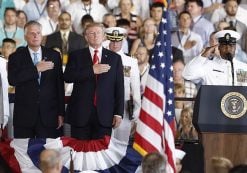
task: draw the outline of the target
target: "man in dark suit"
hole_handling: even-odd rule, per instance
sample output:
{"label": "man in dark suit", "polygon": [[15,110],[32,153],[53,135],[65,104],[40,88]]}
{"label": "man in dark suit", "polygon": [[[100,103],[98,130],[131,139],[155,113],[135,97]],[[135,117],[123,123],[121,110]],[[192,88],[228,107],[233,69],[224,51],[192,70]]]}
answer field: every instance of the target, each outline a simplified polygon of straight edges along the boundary
{"label": "man in dark suit", "polygon": [[121,122],[124,109],[124,91],[123,68],[121,58],[119,55],[102,47],[102,43],[104,38],[104,29],[102,24],[92,23],[87,26],[85,30],[85,37],[89,45],[89,48],[85,48],[77,51],[72,52],[69,56],[69,60],[65,70],[64,77],[65,81],[69,83],[73,82],[74,86],[70,100],[65,114],[68,116],[68,120],[71,125],[71,136],[80,139],[98,139],[103,137],[106,135],[111,135],[112,127],[117,128]]}
{"label": "man in dark suit", "polygon": [[55,47],[59,48],[64,56],[67,56],[67,53],[69,53],[75,50],[81,49],[85,47],[86,43],[82,36],[76,33],[71,31],[71,15],[67,12],[62,12],[59,17],[58,20],[59,24],[59,31],[47,36],[45,46],[50,48],[54,48]]}
{"label": "man in dark suit", "polygon": [[60,129],[63,125],[64,107],[64,87],[62,70],[61,59],[59,53],[53,50],[41,46],[42,35],[41,32],[42,27],[38,22],[30,21],[24,26],[25,38],[29,46],[17,51],[10,56],[8,64],[8,78],[10,85],[15,86],[16,90],[15,94],[14,113],[13,117],[14,133],[14,138],[55,138],[59,136]]}

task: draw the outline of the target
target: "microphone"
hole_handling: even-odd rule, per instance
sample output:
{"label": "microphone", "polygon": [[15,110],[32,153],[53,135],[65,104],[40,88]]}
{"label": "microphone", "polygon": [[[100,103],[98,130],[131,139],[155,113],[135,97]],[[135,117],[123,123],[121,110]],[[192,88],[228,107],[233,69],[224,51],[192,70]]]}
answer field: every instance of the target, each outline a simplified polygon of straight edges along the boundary
{"label": "microphone", "polygon": [[231,53],[227,53],[226,56],[226,58],[229,62],[230,60],[231,65],[231,69],[232,79],[232,86],[234,86],[234,70],[233,61],[233,57]]}

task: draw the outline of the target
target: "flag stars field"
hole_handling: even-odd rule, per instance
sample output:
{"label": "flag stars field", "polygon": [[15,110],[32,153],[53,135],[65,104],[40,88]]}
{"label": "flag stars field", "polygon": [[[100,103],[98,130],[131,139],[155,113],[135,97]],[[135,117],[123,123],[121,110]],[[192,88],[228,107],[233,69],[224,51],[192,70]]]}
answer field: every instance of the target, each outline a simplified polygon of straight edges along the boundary
{"label": "flag stars field", "polygon": [[165,63],[161,63],[160,67],[163,69],[165,68]]}
{"label": "flag stars field", "polygon": [[159,52],[158,56],[161,58],[164,56],[163,52]]}

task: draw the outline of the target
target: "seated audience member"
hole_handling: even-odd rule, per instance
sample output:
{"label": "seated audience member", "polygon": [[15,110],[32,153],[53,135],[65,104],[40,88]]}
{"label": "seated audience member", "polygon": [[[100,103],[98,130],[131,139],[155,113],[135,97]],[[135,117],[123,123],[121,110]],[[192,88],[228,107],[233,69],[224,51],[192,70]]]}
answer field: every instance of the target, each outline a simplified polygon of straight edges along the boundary
{"label": "seated audience member", "polygon": [[148,154],[143,158],[142,162],[141,166],[142,164],[142,173],[166,173],[166,168],[165,170],[167,162],[165,158],[162,154],[158,153],[150,153]]}
{"label": "seated audience member", "polygon": [[139,46],[136,51],[135,54],[135,58],[137,58],[138,64],[140,75],[140,86],[141,98],[143,95],[145,90],[146,82],[149,71],[150,65],[148,61],[149,61],[149,56],[147,48],[143,46]]}
{"label": "seated audience member", "polygon": [[43,37],[53,33],[56,31],[58,23],[58,18],[61,12],[61,4],[59,0],[47,0],[46,9],[48,15],[44,17],[44,16],[39,19],[38,21],[42,26],[42,35]]}
{"label": "seated audience member", "polygon": [[132,13],[132,10],[133,4],[132,0],[120,0],[119,5],[120,9],[120,13],[116,15],[116,20],[125,19],[129,21],[130,23],[130,29],[128,33],[128,36],[130,40],[134,40],[137,39],[138,33],[140,28],[142,24],[142,21],[140,17]]}
{"label": "seated audience member", "polygon": [[231,169],[230,169],[229,173],[247,173],[247,164],[241,164],[236,166],[235,166]]}
{"label": "seated audience member", "polygon": [[230,26],[231,25],[227,22],[223,20],[224,21],[221,21],[218,23],[217,24],[215,27],[217,31],[220,31],[225,29],[225,28]]}
{"label": "seated audience member", "polygon": [[155,25],[155,21],[151,18],[149,18],[144,21],[142,26],[140,30],[140,37],[134,41],[131,49],[130,54],[133,55],[136,51],[137,47],[141,45],[146,47],[148,50],[150,55],[154,54],[153,53],[153,49],[154,47],[157,34],[157,29]]}
{"label": "seated audience member", "polygon": [[16,41],[10,38],[5,38],[4,40],[3,38],[2,45],[2,54],[5,59],[8,60],[10,54],[11,54],[16,51]]}
{"label": "seated audience member", "polygon": [[[186,64],[185,68],[183,72],[183,76],[185,79],[193,81],[195,83],[201,83],[204,85],[228,85],[247,86],[247,66],[245,63],[241,62],[235,58],[236,44],[237,40],[241,37],[238,33],[232,30],[224,30],[216,33],[215,36],[218,40],[219,44],[212,47],[208,47],[198,56],[194,58],[187,64]],[[221,56],[214,56],[214,51],[218,47]],[[234,72],[232,74],[231,61],[233,63],[234,69],[233,67]]]}
{"label": "seated audience member", "polygon": [[[180,118],[181,112],[183,108],[190,106],[190,105],[187,104],[186,101],[175,101],[175,108],[176,122],[178,123]],[[174,83],[174,94],[175,98],[185,98],[185,86],[183,84],[179,83]]]}
{"label": "seated audience member", "polygon": [[214,27],[212,23],[206,19],[203,15],[203,4],[202,0],[187,0],[186,3],[187,11],[191,14],[192,18],[191,30],[199,35],[200,35],[201,38],[203,43],[203,46],[207,46],[209,41],[209,37],[211,33],[212,32],[214,31]]}
{"label": "seated audience member", "polygon": [[192,21],[192,18],[189,12],[183,11],[185,12],[181,12],[178,17],[179,25],[178,31],[172,33],[171,38],[172,45],[182,50],[183,52],[184,59],[185,63],[187,63],[194,57],[198,55],[201,51],[203,47],[203,43],[202,39],[199,34],[198,34],[194,32],[190,29]]}
{"label": "seated audience member", "polygon": [[73,25],[73,29],[74,29],[76,33],[80,34],[82,33],[82,29],[79,21],[80,21],[83,16],[86,15],[91,15],[94,21],[97,22],[102,22],[103,18],[103,17],[107,12],[106,8],[103,5],[96,1],[92,0],[79,0],[72,3],[66,7],[66,11],[70,13],[72,18]]}
{"label": "seated audience member", "polygon": [[84,32],[84,31],[87,26],[88,25],[94,22],[94,21],[91,15],[87,14],[83,16],[80,21],[81,21],[82,34],[81,32],[82,36]]}
{"label": "seated audience member", "polygon": [[40,155],[40,163],[39,163],[42,173],[60,173],[62,169],[62,164],[60,155],[58,151],[51,149],[46,149],[42,151]]}
{"label": "seated audience member", "polygon": [[110,13],[108,13],[104,15],[103,18],[103,24],[105,27],[106,28],[111,27],[115,27],[117,24],[116,19],[114,15]]}
{"label": "seated audience member", "polygon": [[[214,22],[216,26],[218,22],[223,20],[224,21],[229,23],[230,27],[235,27],[237,32],[240,34],[240,38],[238,41],[238,42],[241,46],[241,48],[245,51],[247,51],[246,41],[247,27],[244,23],[237,18],[237,14],[239,9],[240,0],[224,0],[225,5],[224,8],[221,8],[222,12],[223,12],[219,18],[218,21],[214,21]],[[215,13],[218,11],[219,14],[220,10],[221,9],[217,10],[216,9]]]}
{"label": "seated audience member", "polygon": [[31,0],[29,1],[24,5],[23,10],[26,14],[28,19],[28,21],[35,20],[35,21],[42,17],[43,16],[47,16],[47,14],[46,7],[45,9],[48,0],[39,0],[37,1]]}
{"label": "seated audience member", "polygon": [[176,168],[176,173],[180,173],[182,169],[182,161],[184,157],[186,154],[185,152],[179,149],[175,149],[176,164],[175,166]]}
{"label": "seated audience member", "polygon": [[204,15],[206,19],[210,20],[213,12],[218,9],[222,8],[224,5],[222,4],[222,0],[213,0],[215,1],[211,0],[212,1],[206,0],[202,0],[203,2],[203,15]]}
{"label": "seated audience member", "polygon": [[168,11],[170,15],[171,29],[172,32],[176,32],[178,29],[178,14],[179,14],[183,11],[185,10],[185,0],[173,0],[170,6],[169,11]]}
{"label": "seated audience member", "polygon": [[228,159],[223,157],[213,157],[211,158],[212,170],[213,172],[211,173],[228,173],[229,171],[233,166],[232,162]]}
{"label": "seated audience member", "polygon": [[185,87],[185,97],[190,98],[194,98],[196,96],[197,92],[196,85],[192,82],[184,79],[182,75],[182,73],[184,69],[185,65],[183,59],[174,59],[173,64],[173,73],[174,83],[183,84]]}
{"label": "seated audience member", "polygon": [[[133,40],[130,39],[128,35],[124,38],[123,43],[123,48],[122,48],[125,53],[128,54],[129,54],[131,48],[133,43]],[[117,20],[117,27],[121,27],[127,30],[127,33],[129,33],[130,29],[130,22],[126,19],[121,19]]]}
{"label": "seated audience member", "polygon": [[[175,83],[174,86],[174,94],[176,98],[184,98],[185,96],[185,86],[183,84],[179,83]],[[183,101],[175,101],[175,108],[182,109],[185,107],[185,102]]]}
{"label": "seated audience member", "polygon": [[198,134],[192,123],[193,110],[191,108],[187,107],[181,111],[180,121],[179,122],[178,139],[183,140],[197,140],[198,138]]}
{"label": "seated audience member", "polygon": [[27,16],[25,12],[21,10],[18,10],[17,13],[17,26],[21,28],[25,28],[24,27],[27,22]]}
{"label": "seated audience member", "polygon": [[158,28],[159,28],[159,24],[162,18],[163,11],[164,5],[164,3],[160,2],[155,2],[151,5],[150,10],[151,18],[153,18],[155,22],[155,24],[157,27]]}
{"label": "seated audience member", "polygon": [[[26,42],[24,38],[24,30],[21,28],[17,27],[17,13],[15,8],[6,8],[4,14],[4,26],[0,28],[0,40],[2,40],[5,38],[11,38],[15,40],[16,42],[17,47],[24,46],[26,46]],[[2,42],[0,42],[0,47],[2,47]]]}

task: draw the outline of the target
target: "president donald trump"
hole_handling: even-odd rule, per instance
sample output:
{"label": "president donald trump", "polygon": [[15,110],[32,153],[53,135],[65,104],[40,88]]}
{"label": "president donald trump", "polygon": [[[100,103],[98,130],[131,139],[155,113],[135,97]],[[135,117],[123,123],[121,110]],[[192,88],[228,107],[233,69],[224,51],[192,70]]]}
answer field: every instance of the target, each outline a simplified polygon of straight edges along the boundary
{"label": "president donald trump", "polygon": [[90,47],[75,51],[69,54],[68,63],[65,70],[64,78],[67,83],[74,83],[72,94],[66,111],[68,122],[71,126],[71,137],[79,139],[97,139],[102,138],[106,135],[110,136],[113,128],[117,128],[121,122],[124,110],[124,87],[123,68],[121,58],[119,55],[102,47],[102,43],[104,39],[104,29],[103,25],[96,23],[88,25],[85,30],[85,37]]}

